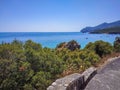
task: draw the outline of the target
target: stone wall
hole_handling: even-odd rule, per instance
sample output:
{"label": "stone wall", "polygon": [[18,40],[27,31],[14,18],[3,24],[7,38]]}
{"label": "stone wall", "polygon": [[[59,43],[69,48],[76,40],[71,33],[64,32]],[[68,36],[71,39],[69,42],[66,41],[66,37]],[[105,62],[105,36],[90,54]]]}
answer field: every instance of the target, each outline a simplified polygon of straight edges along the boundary
{"label": "stone wall", "polygon": [[58,79],[54,82],[53,81],[52,85],[47,88],[47,90],[83,90],[86,85],[90,80],[96,73],[97,72],[95,68],[91,67],[92,68],[87,69],[83,74],[75,73],[62,78]]}

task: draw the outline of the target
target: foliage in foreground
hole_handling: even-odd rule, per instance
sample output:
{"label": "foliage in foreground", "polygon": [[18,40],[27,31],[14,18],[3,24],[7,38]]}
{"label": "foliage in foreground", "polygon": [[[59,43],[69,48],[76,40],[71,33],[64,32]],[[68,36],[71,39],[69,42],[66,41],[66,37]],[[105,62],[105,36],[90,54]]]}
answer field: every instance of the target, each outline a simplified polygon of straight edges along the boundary
{"label": "foliage in foreground", "polygon": [[[104,56],[113,52],[113,46],[110,44],[106,42],[102,41],[97,41],[93,43],[89,43],[85,48],[80,50],[80,46],[77,42],[73,40],[67,43],[62,43],[57,46],[56,49],[44,48],[39,44],[29,40],[24,43],[21,42],[17,40],[15,40],[11,43],[4,43],[0,44],[0,89],[3,90],[46,90],[46,89],[54,80],[58,78],[63,74],[67,74],[75,72],[81,72],[90,67],[90,66],[94,66],[98,63],[99,63],[101,58]],[[120,44],[119,39],[116,39],[114,43],[114,51],[119,52],[120,52]]]}
{"label": "foliage in foreground", "polygon": [[114,42],[114,49],[116,52],[120,52],[120,37],[116,37],[116,38]]}
{"label": "foliage in foreground", "polygon": [[63,63],[62,60],[55,55],[51,49],[45,48],[41,48],[43,47],[39,44],[35,43],[30,40],[26,41],[25,44],[23,44],[19,41],[16,40],[11,43],[5,43],[0,45],[0,89],[5,90],[19,90],[23,89],[28,90],[29,88],[34,89],[41,90],[45,90],[46,87],[56,78],[57,78],[60,73],[62,73],[64,67],[62,63]]}

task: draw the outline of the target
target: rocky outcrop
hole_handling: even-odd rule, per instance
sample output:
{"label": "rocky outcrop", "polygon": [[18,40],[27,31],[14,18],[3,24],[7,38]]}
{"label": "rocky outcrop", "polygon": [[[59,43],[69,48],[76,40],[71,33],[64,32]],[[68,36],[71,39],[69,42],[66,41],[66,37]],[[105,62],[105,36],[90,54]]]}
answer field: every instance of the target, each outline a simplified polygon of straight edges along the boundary
{"label": "rocky outcrop", "polygon": [[57,45],[56,49],[59,50],[61,50],[65,48],[70,50],[73,51],[77,49],[80,49],[81,46],[74,40],[72,40],[68,42],[63,42],[58,45]]}
{"label": "rocky outcrop", "polygon": [[84,79],[84,77],[83,76],[77,73],[70,75],[63,78],[59,79],[54,82],[53,82],[51,86],[49,86],[47,90],[79,90],[79,87],[80,89],[83,83]]}
{"label": "rocky outcrop", "polygon": [[96,74],[94,78],[91,79],[91,80],[86,87],[85,90],[120,90],[120,58],[118,59],[117,59],[113,61],[112,61],[108,64],[103,67],[102,69],[98,70],[98,74]]}
{"label": "rocky outcrop", "polygon": [[47,90],[83,90],[86,85],[87,82],[88,84],[88,82],[96,73],[96,69],[92,67],[88,69],[82,74],[75,73],[68,76],[64,77],[60,79],[57,79],[54,83],[53,81],[52,85],[47,88]]}
{"label": "rocky outcrop", "polygon": [[86,90],[120,90],[120,72],[114,71],[112,70],[105,73],[101,74],[98,74],[90,81],[85,89]]}
{"label": "rocky outcrop", "polygon": [[74,40],[71,40],[70,43],[69,41],[65,47],[70,50],[73,51],[77,49],[80,49],[80,45]]}

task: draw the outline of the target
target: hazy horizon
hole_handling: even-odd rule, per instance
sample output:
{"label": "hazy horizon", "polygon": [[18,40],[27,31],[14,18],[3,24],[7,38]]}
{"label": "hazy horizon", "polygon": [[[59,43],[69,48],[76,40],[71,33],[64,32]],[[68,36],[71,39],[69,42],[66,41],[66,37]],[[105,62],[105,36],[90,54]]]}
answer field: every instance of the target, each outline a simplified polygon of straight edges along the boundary
{"label": "hazy horizon", "polygon": [[112,22],[120,20],[120,14],[118,10],[120,7],[120,1],[118,0],[93,0],[89,1],[85,0],[35,0],[0,0],[0,32],[78,32],[83,28],[87,26],[95,26],[105,22],[109,23]]}

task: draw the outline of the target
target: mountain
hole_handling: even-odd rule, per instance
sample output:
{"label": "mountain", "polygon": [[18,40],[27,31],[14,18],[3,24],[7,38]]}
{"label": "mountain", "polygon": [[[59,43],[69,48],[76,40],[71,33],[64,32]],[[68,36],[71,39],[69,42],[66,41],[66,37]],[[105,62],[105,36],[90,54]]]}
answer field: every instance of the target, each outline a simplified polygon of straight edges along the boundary
{"label": "mountain", "polygon": [[96,34],[100,34],[104,33],[111,34],[120,34],[120,27],[110,27],[112,28],[107,28],[99,30],[96,30],[89,33]]}
{"label": "mountain", "polygon": [[94,27],[87,27],[82,29],[81,32],[84,33],[88,33],[93,32],[99,30],[101,30],[114,27],[120,27],[120,20],[115,22],[110,23],[106,23],[106,22],[101,24]]}

